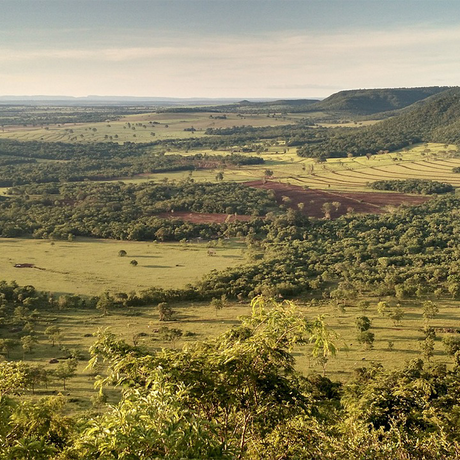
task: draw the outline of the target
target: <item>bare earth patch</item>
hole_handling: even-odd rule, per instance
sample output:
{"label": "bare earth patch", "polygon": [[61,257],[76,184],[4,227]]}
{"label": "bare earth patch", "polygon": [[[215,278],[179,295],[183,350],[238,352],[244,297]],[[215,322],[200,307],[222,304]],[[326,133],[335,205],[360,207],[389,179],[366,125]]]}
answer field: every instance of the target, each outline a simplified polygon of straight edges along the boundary
{"label": "bare earth patch", "polygon": [[278,203],[283,203],[283,197],[288,197],[290,201],[287,206],[298,210],[298,204],[303,202],[304,206],[301,212],[308,217],[315,217],[319,218],[324,217],[324,213],[322,209],[323,204],[335,202],[340,203],[340,208],[332,210],[331,217],[336,218],[347,213],[351,208],[356,213],[383,213],[388,211],[387,206],[414,205],[420,204],[428,201],[431,197],[410,195],[399,193],[367,192],[352,192],[326,191],[314,189],[305,189],[302,187],[269,181],[265,182],[261,181],[245,182],[247,186],[266,189],[274,191]]}

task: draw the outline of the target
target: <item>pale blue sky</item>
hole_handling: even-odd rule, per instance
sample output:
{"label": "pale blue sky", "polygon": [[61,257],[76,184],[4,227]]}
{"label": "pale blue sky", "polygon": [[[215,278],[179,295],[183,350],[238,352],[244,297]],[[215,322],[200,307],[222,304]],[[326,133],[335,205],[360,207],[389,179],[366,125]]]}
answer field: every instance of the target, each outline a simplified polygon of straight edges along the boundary
{"label": "pale blue sky", "polygon": [[458,85],[460,73],[460,0],[124,0],[0,0],[0,95],[118,95],[172,97],[323,97],[341,89],[409,86]]}

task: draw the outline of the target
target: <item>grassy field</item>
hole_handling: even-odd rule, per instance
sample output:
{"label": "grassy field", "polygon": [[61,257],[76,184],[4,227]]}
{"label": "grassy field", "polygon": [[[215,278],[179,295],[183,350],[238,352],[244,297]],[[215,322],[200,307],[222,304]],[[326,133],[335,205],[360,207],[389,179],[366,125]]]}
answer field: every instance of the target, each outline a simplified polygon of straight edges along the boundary
{"label": "grassy field", "polygon": [[[269,118],[265,115],[238,116],[237,114],[227,114],[225,119],[215,118],[218,114],[206,113],[156,113],[126,116],[117,121],[106,122],[51,125],[46,127],[20,126],[5,127],[0,134],[0,139],[14,139],[22,141],[73,142],[77,143],[116,142],[122,143],[127,141],[138,143],[173,138],[179,138],[184,139],[203,136],[207,128],[221,128],[237,126],[250,125],[255,127],[288,125],[297,121],[296,117]],[[196,131],[189,131],[192,127]]]}
{"label": "grassy field", "polygon": [[[58,326],[62,333],[61,345],[69,349],[79,349],[85,359],[89,358],[88,350],[95,339],[91,334],[109,327],[111,331],[131,344],[136,343],[152,351],[164,348],[178,348],[197,340],[207,340],[238,324],[240,316],[250,314],[249,304],[232,303],[218,312],[208,304],[199,302],[195,303],[171,305],[175,312],[175,321],[160,322],[156,306],[130,308],[125,311],[115,310],[105,316],[95,311],[56,310],[42,312],[36,327],[39,339],[32,353],[25,355],[26,361],[43,365],[50,371],[57,365],[47,362],[52,358],[61,358],[63,353],[58,346],[53,346],[43,332],[48,325]],[[326,375],[333,379],[348,380],[352,375],[353,369],[368,365],[372,362],[383,364],[388,370],[400,367],[404,362],[421,356],[419,341],[422,337],[421,329],[425,324],[420,303],[400,302],[406,314],[400,324],[395,324],[387,317],[383,317],[378,313],[375,298],[365,312],[353,304],[340,309],[331,305],[318,307],[300,305],[307,318],[312,319],[319,315],[325,315],[327,324],[338,334],[335,342],[339,349],[337,356],[329,359],[326,368]],[[93,389],[94,377],[99,372],[85,369],[86,363],[81,360],[77,376],[68,382],[66,392],[76,407],[88,407],[90,395],[95,394]],[[458,327],[458,302],[447,299],[436,301],[440,308],[440,314],[429,324],[438,330]],[[323,368],[311,355],[312,345],[304,345],[293,350],[298,370],[305,374],[323,372]],[[373,349],[367,349],[358,343],[355,324],[356,316],[368,316],[372,322],[371,332],[376,335]],[[449,334],[438,332],[432,362],[452,364],[451,360],[446,354],[440,339]],[[182,336],[173,341],[164,341],[159,330],[164,326],[181,330]],[[62,391],[62,382],[54,381],[47,389],[39,388],[38,395]],[[18,347],[11,351],[10,359],[19,359],[23,357],[22,350]],[[394,306],[396,302],[388,299]]]}
{"label": "grassy field", "polygon": [[[32,285],[40,290],[61,293],[74,293],[86,295],[97,295],[106,290],[121,292],[137,291],[154,286],[166,288],[179,288],[200,278],[213,269],[221,270],[227,267],[244,263],[242,252],[245,245],[234,241],[226,241],[223,247],[215,247],[216,254],[208,257],[206,243],[193,244],[134,242],[77,238],[74,242],[25,239],[0,239],[0,279],[14,280],[21,285]],[[38,268],[15,268],[14,264],[33,264]],[[119,250],[127,251],[127,257],[118,257]],[[133,259],[139,263],[136,267],[129,263]]]}
{"label": "grassy field", "polygon": [[[329,159],[326,163],[315,164],[308,160],[298,163],[296,174],[289,175],[289,168],[281,172],[285,174],[280,177],[284,181],[288,180],[294,185],[307,185],[312,188],[326,189],[357,190],[366,190],[366,184],[379,180],[416,178],[436,180],[442,182],[448,182],[455,186],[460,186],[460,175],[452,172],[452,168],[460,165],[460,159],[447,152],[457,152],[456,146],[450,146],[446,149],[444,145],[431,143],[427,145],[416,145],[409,149],[388,154],[374,155],[369,158],[363,157],[340,159]],[[305,171],[299,172],[303,165],[307,166]],[[313,169],[309,171],[308,161]],[[273,170],[278,172],[275,166]]]}
{"label": "grassy field", "polygon": [[[427,147],[423,145],[417,145],[407,150],[385,154],[375,155],[368,159],[364,157],[333,159],[328,159],[326,163],[317,163],[312,159],[297,157],[295,148],[288,148],[282,145],[269,146],[268,151],[260,155],[265,159],[265,164],[261,165],[227,168],[223,170],[225,181],[245,182],[262,179],[266,169],[272,170],[274,174],[271,179],[292,185],[307,186],[315,189],[356,191],[369,190],[366,184],[379,180],[416,178],[429,179],[450,183],[456,187],[460,186],[460,174],[452,173],[452,168],[460,166],[460,158],[447,154],[446,150],[453,152],[458,150],[454,145],[447,148],[442,144],[429,143]],[[221,169],[210,169],[190,172],[183,171],[153,174],[126,180],[126,182],[140,182],[148,180],[159,182],[166,179],[180,181],[191,177],[196,181],[215,181],[216,175]],[[228,151],[199,151],[203,153],[228,155]],[[425,153],[426,149],[430,149],[430,154]],[[192,154],[197,152],[188,152]]]}

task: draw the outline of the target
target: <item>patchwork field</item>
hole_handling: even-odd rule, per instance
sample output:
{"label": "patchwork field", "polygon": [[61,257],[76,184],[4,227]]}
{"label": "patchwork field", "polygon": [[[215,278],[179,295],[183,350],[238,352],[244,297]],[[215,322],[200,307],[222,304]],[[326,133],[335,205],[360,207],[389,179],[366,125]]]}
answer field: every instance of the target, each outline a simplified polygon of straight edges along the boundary
{"label": "patchwork field", "polygon": [[250,125],[255,127],[268,126],[280,126],[294,123],[297,119],[293,117],[268,118],[264,115],[250,115],[226,114],[223,119],[224,114],[208,113],[156,113],[132,115],[121,118],[117,121],[90,123],[71,123],[51,125],[46,127],[38,126],[5,126],[0,133],[0,138],[24,141],[68,142],[83,143],[106,142],[132,142],[136,143],[149,142],[160,139],[200,137],[204,135],[207,128],[223,128],[237,126]]}
{"label": "patchwork field", "polygon": [[[271,170],[273,174],[270,180],[298,186],[330,191],[342,190],[347,191],[369,191],[367,184],[378,180],[415,178],[428,179],[449,183],[457,187],[460,186],[460,174],[452,173],[452,168],[460,166],[460,158],[456,157],[457,147],[431,143],[427,145],[417,145],[405,151],[375,155],[367,159],[366,157],[329,159],[324,163],[318,163],[313,159],[297,157],[295,148],[288,148],[281,144],[268,147],[268,151],[261,155],[266,162],[262,165],[227,168],[223,169],[224,181],[247,182],[262,180],[267,169]],[[125,182],[136,182],[148,180],[160,181],[169,180],[181,181],[191,178],[196,181],[216,181],[216,175],[221,169],[208,169],[189,172],[174,172],[150,174],[128,180]],[[203,153],[228,155],[229,151],[199,151]],[[425,150],[431,151],[428,155]],[[174,153],[185,154],[179,151]],[[190,154],[197,152],[191,150]]]}
{"label": "patchwork field", "polygon": [[[296,185],[306,185],[313,188],[325,189],[362,190],[366,188],[367,184],[378,180],[418,178],[450,183],[455,186],[460,186],[460,175],[452,172],[452,168],[460,166],[460,158],[455,157],[451,154],[447,154],[442,144],[429,144],[428,148],[422,145],[416,146],[409,150],[402,152],[396,152],[389,154],[375,155],[368,158],[364,157],[341,159],[330,159],[325,163],[312,165],[311,160],[306,160],[304,164],[306,171],[289,176],[284,175],[283,180],[287,180]],[[456,148],[449,146],[451,152],[456,153]],[[424,153],[428,149],[431,153]]]}
{"label": "patchwork field", "polygon": [[[31,285],[40,290],[58,293],[72,293],[88,295],[98,295],[105,290],[120,292],[138,291],[154,286],[166,288],[179,288],[200,278],[213,269],[221,270],[227,267],[244,263],[242,252],[244,244],[233,241],[226,241],[222,247],[213,247],[214,254],[209,257],[206,243],[187,244],[135,242],[79,238],[73,242],[25,239],[0,239],[0,279],[14,280],[21,285]],[[35,268],[15,268],[15,264],[33,264]],[[124,258],[117,255],[121,249],[128,253]],[[130,260],[137,260],[138,266],[131,266]]]}

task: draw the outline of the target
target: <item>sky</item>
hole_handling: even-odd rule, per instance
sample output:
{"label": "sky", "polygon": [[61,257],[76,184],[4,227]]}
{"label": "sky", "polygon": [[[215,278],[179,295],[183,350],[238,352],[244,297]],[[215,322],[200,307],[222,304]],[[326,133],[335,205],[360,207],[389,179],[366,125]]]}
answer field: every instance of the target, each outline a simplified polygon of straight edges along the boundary
{"label": "sky", "polygon": [[233,98],[296,98],[325,97],[343,89],[432,86],[458,86],[460,76],[460,0],[152,0],[0,0],[0,95],[38,95]]}

